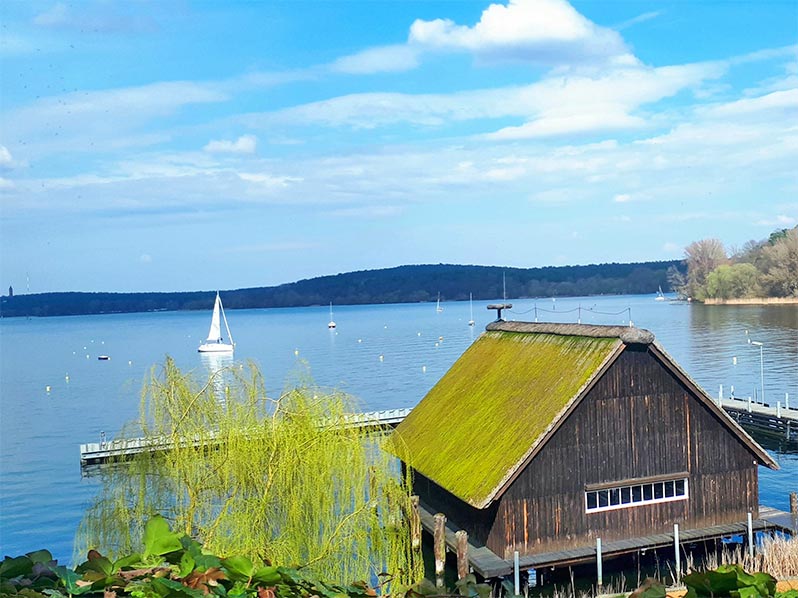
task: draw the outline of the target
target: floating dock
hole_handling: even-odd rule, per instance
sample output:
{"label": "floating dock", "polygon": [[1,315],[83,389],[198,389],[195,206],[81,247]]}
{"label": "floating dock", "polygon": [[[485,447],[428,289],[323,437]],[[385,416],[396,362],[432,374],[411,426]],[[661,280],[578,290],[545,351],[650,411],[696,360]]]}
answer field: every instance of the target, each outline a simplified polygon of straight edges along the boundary
{"label": "floating dock", "polygon": [[[80,445],[80,464],[84,466],[129,460],[135,456],[144,453],[155,453],[169,450],[175,446],[171,438],[155,438],[138,438],[116,439],[108,441],[102,440],[96,443],[86,443]],[[373,428],[396,427],[409,413],[411,408],[384,410],[352,414],[342,422],[336,424],[349,428],[353,427],[367,429]],[[213,434],[200,438],[184,440],[182,446],[206,446],[211,448],[218,443]]]}
{"label": "floating dock", "polygon": [[[718,398],[714,400],[736,421],[746,429],[780,437],[790,441],[798,442],[798,409],[779,406],[773,407],[754,402],[749,398],[744,399]],[[80,466],[100,464],[115,461],[123,461],[143,452],[158,452],[170,449],[173,445],[169,439],[131,438],[80,444]],[[349,420],[343,425],[365,428],[396,427],[410,412],[411,408],[402,408],[352,414]],[[215,440],[206,438],[202,441],[196,440],[191,443],[197,446],[204,443],[212,446]]]}

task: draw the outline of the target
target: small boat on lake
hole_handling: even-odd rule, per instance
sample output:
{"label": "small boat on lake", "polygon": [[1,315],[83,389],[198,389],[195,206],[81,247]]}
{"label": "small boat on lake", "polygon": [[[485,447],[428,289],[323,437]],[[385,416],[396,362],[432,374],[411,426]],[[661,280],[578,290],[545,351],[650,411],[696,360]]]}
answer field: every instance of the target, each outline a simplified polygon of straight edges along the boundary
{"label": "small boat on lake", "polygon": [[659,286],[658,289],[657,295],[655,299],[657,301],[665,301],[665,297],[662,291],[661,286]]}
{"label": "small boat on lake", "polygon": [[[207,339],[198,347],[198,352],[209,353],[222,353],[233,352],[235,344],[233,341],[219,294],[217,291],[213,312],[212,319]],[[226,342],[221,335],[221,323],[223,320],[229,342]]]}
{"label": "small boat on lake", "polygon": [[469,326],[474,326],[475,322],[473,318],[473,301],[472,294],[471,292],[469,296],[470,310],[470,319],[468,323]]}
{"label": "small boat on lake", "polygon": [[445,310],[444,309],[440,304],[440,291],[438,294],[436,308],[436,312],[439,313],[443,312]]}
{"label": "small boat on lake", "polygon": [[328,329],[332,329],[336,328],[336,324],[333,318],[332,302],[330,302],[330,309],[329,307],[330,315],[330,320],[328,324]]}

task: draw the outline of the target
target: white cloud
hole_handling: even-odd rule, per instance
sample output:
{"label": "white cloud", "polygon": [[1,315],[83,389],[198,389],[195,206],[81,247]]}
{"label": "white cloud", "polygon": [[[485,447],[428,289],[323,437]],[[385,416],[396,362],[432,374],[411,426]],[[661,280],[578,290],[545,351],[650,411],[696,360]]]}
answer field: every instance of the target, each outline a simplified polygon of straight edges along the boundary
{"label": "white cloud", "polygon": [[301,182],[302,179],[298,177],[284,176],[276,176],[259,173],[238,173],[238,176],[241,180],[258,185],[258,186],[267,188],[272,187],[287,187],[293,183]]}
{"label": "white cloud", "polygon": [[139,258],[139,261],[142,263],[147,264],[151,263],[153,261],[151,255],[144,253],[146,254],[142,254]]}
{"label": "white cloud", "polygon": [[0,170],[10,170],[16,167],[16,162],[12,156],[10,151],[4,145],[0,145]]}
{"label": "white cloud", "polygon": [[257,150],[257,138],[253,135],[242,135],[236,141],[222,140],[212,140],[202,148],[204,151],[214,153],[252,154]]}
{"label": "white cloud", "polygon": [[641,127],[645,125],[645,119],[620,113],[613,114],[609,113],[579,114],[560,116],[543,117],[516,127],[507,127],[486,135],[486,138],[496,140],[514,140],[540,138],[578,133],[608,131],[616,131]]}
{"label": "white cloud", "polygon": [[417,67],[419,63],[419,52],[415,48],[405,45],[392,45],[370,48],[355,54],[339,58],[330,67],[332,71],[353,74],[371,74],[379,72],[401,72],[411,70]]}
{"label": "white cloud", "polygon": [[14,184],[11,180],[1,177],[0,178],[0,189],[10,189],[14,188]]}
{"label": "white cloud", "polygon": [[798,89],[790,89],[772,92],[758,97],[746,98],[731,102],[707,110],[708,115],[718,117],[745,115],[773,110],[781,111],[798,117]]}
{"label": "white cloud", "polygon": [[508,4],[492,4],[484,10],[479,21],[474,26],[460,25],[448,19],[416,20],[410,28],[409,43],[429,50],[467,51],[486,58],[513,59],[549,64],[602,60],[630,54],[619,33],[595,24],[576,11],[572,6],[563,0],[510,0]]}
{"label": "white cloud", "polygon": [[623,203],[631,201],[633,199],[631,195],[627,193],[623,193],[625,194],[616,194],[613,199],[613,201],[619,203]]}
{"label": "white cloud", "polygon": [[662,245],[662,250],[668,253],[678,253],[682,251],[684,247],[677,243],[671,242],[667,242]]}
{"label": "white cloud", "polygon": [[778,215],[774,218],[770,219],[764,219],[757,222],[758,225],[765,226],[771,226],[784,227],[789,228],[798,225],[798,218],[781,214],[783,215]]}
{"label": "white cloud", "polygon": [[376,128],[404,122],[429,127],[435,127],[454,122],[493,119],[519,118],[521,125],[507,126],[487,137],[504,140],[543,137],[588,132],[635,129],[647,125],[647,118],[634,113],[643,106],[657,102],[721,76],[725,71],[725,65],[715,62],[653,68],[645,67],[614,68],[600,75],[551,75],[530,85],[436,94],[364,93],[347,95],[293,107],[272,113],[247,115],[242,121],[250,127],[270,127],[275,124],[305,126],[309,124],[360,129]]}

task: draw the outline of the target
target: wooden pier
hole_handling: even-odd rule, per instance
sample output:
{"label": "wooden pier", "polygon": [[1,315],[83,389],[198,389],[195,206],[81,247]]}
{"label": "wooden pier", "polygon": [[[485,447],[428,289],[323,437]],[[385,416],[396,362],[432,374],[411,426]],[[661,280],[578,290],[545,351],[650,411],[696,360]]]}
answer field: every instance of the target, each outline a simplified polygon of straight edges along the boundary
{"label": "wooden pier", "polygon": [[788,399],[783,402],[779,401],[774,405],[770,403],[757,403],[750,397],[723,398],[722,387],[715,402],[720,406],[739,424],[748,431],[753,431],[784,439],[793,442],[798,442],[798,405],[790,406]]}
{"label": "wooden pier", "polygon": [[[518,567],[523,570],[553,567],[564,567],[595,562],[597,556],[595,547],[583,547],[574,549],[543,553],[519,557]],[[475,543],[469,536],[467,556],[469,566],[482,578],[487,579],[511,576],[515,569],[515,561],[502,558],[483,545]],[[602,558],[611,558],[640,551],[674,546],[674,534],[665,533],[602,543]],[[769,532],[776,531],[794,534],[798,531],[798,517],[766,506],[759,506],[759,518],[752,519],[752,532]],[[707,540],[737,536],[745,536],[748,530],[746,522],[729,524],[691,530],[680,530],[679,535],[680,544],[689,544]],[[456,554],[458,523],[446,519],[445,542],[447,551]],[[428,506],[421,502],[419,509],[423,529],[431,535],[434,531],[434,515]]]}
{"label": "wooden pier", "polygon": [[[736,421],[744,428],[782,438],[794,442],[798,442],[798,408],[778,405],[774,407],[757,403],[748,398],[719,398],[714,400]],[[80,462],[82,466],[106,463],[112,461],[123,461],[143,452],[157,452],[169,449],[172,445],[170,440],[134,438],[80,444]],[[344,425],[364,428],[389,426],[395,428],[410,412],[411,408],[402,408],[352,414],[350,419]],[[205,439],[206,443],[213,444],[213,440]],[[193,441],[194,446],[199,446],[199,441]]]}
{"label": "wooden pier", "polygon": [[[169,450],[175,446],[170,438],[129,438],[127,439],[116,439],[108,441],[102,440],[96,443],[86,443],[80,445],[80,460],[81,466],[93,465],[128,460],[141,453],[155,453]],[[367,429],[374,428],[394,427],[406,417],[410,410],[406,408],[357,413],[353,414],[337,425]],[[213,447],[218,441],[211,434],[201,439],[187,439],[183,441],[183,446],[204,446]]]}

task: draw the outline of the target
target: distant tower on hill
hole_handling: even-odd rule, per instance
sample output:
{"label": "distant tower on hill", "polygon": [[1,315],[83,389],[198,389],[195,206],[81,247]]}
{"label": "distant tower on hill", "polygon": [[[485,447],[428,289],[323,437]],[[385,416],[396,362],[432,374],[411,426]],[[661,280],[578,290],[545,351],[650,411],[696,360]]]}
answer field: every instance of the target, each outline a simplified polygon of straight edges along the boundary
{"label": "distant tower on hill", "polygon": [[10,284],[9,289],[9,297],[13,297],[13,288]]}

